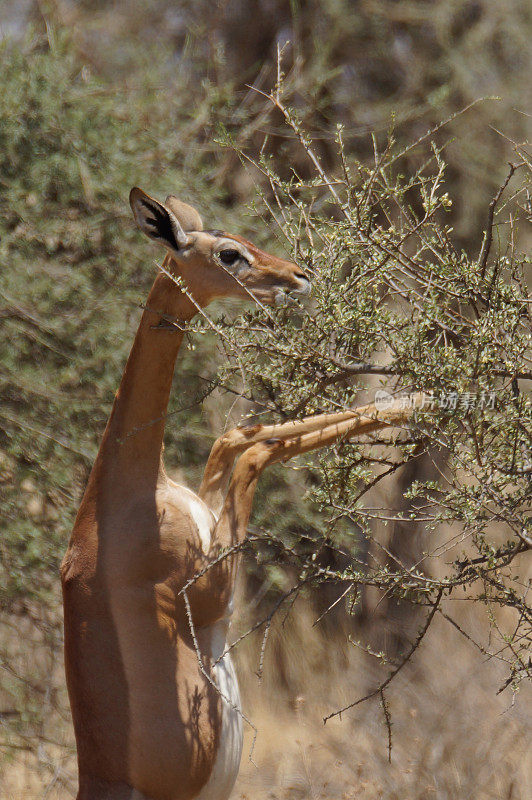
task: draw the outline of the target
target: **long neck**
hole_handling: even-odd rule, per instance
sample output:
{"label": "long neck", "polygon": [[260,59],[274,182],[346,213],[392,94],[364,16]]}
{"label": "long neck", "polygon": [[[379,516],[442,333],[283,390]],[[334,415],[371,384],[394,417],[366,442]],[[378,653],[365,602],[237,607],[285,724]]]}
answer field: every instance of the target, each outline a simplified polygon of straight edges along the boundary
{"label": "long neck", "polygon": [[130,492],[138,487],[148,491],[155,486],[159,473],[167,408],[176,358],[183,338],[183,332],[175,326],[164,326],[166,316],[181,322],[189,321],[198,310],[166,274],[160,274],[152,286],[103,437],[91,478]]}

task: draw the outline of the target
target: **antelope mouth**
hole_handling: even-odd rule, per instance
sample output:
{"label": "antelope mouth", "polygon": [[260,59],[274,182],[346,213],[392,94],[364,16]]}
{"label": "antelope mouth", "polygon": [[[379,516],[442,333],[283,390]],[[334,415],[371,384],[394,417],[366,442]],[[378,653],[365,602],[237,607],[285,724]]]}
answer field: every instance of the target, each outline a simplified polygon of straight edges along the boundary
{"label": "antelope mouth", "polygon": [[283,281],[275,284],[250,286],[245,291],[258,302],[273,306],[285,306],[295,302],[308,296],[311,292],[311,283],[309,279],[303,276],[296,276],[294,281]]}
{"label": "antelope mouth", "polygon": [[305,276],[297,276],[296,279],[298,283],[297,287],[291,286],[278,286],[273,289],[273,305],[278,306],[284,306],[289,304],[297,299],[309,296],[311,291],[311,281]]}

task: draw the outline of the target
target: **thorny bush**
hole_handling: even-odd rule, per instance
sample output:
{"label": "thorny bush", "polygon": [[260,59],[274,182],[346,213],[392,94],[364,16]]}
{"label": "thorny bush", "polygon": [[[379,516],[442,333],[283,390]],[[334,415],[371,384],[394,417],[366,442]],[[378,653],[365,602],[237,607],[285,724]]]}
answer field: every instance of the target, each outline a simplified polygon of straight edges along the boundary
{"label": "thorny bush", "polygon": [[[381,433],[356,442],[343,441],[326,452],[299,460],[310,476],[307,495],[322,509],[321,533],[309,543],[307,532],[282,540],[258,526],[250,543],[272,554],[281,552],[296,572],[300,587],[334,581],[343,585],[348,608],[354,608],[359,587],[375,586],[386,596],[426,607],[426,621],[386,680],[368,696],[380,695],[388,722],[383,688],[413,654],[437,612],[467,636],[445,609],[447,599],[461,591],[471,603],[482,603],[498,633],[492,652],[476,641],[476,647],[507,664],[507,682],[514,690],[530,670],[531,612],[523,556],[532,545],[530,498],[532,470],[531,312],[526,283],[530,262],[519,250],[520,228],[530,215],[530,158],[525,148],[518,145],[505,181],[487,210],[488,226],[478,255],[457,251],[445,214],[453,203],[445,187],[445,163],[438,147],[412,177],[401,174],[401,163],[414,146],[400,151],[390,133],[382,146],[374,139],[374,164],[368,167],[345,152],[340,126],[337,132],[338,170],[326,174],[296,113],[282,101],[282,84],[268,98],[282,114],[307,157],[314,177],[304,180],[265,150],[257,160],[239,147],[241,162],[267,187],[254,211],[268,216],[289,254],[305,267],[313,282],[311,304],[247,311],[234,319],[210,317],[199,320],[196,331],[216,329],[226,358],[219,375],[220,385],[252,401],[254,419],[288,419],[351,407],[368,397],[368,379],[377,402],[386,403],[390,396],[424,392],[425,402],[405,430]],[[373,541],[376,527],[399,521],[406,526],[423,524],[424,551],[417,563],[407,564],[397,558],[356,560],[356,545],[361,535]],[[385,478],[428,456],[438,479],[416,480],[407,490],[400,508],[375,503],[375,487]],[[352,554],[349,565],[338,570],[322,564],[321,551],[330,545]],[[512,610],[503,629],[492,612],[497,606]],[[235,146],[226,134],[224,144]]]}

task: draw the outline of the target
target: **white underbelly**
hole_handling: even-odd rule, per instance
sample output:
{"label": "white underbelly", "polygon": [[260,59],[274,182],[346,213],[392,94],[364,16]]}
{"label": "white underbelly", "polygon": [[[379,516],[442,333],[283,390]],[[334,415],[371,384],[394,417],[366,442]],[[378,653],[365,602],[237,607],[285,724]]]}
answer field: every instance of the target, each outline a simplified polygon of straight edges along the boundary
{"label": "white underbelly", "polygon": [[[227,800],[231,793],[239,771],[243,742],[243,732],[240,695],[236,673],[230,655],[226,654],[213,669],[214,680],[221,694],[222,712],[222,719],[219,745],[214,766],[209,779],[197,797],[197,800]],[[228,621],[223,620],[213,626],[212,637],[212,656],[215,661],[225,649]]]}

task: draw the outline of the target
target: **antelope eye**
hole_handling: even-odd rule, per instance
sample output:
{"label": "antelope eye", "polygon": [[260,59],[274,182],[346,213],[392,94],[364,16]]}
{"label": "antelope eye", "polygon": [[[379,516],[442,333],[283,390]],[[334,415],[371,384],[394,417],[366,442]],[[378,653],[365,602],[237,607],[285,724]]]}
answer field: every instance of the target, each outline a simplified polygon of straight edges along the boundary
{"label": "antelope eye", "polygon": [[225,249],[219,252],[219,257],[222,262],[227,265],[232,265],[241,257],[241,253],[235,249]]}

